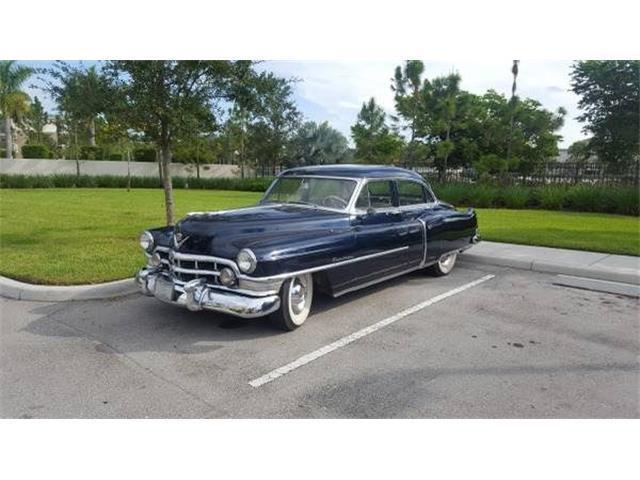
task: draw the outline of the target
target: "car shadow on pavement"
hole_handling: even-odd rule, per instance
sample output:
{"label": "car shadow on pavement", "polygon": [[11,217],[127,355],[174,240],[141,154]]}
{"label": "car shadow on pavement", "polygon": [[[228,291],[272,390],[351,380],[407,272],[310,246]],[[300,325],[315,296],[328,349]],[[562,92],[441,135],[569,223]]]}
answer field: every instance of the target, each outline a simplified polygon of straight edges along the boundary
{"label": "car shadow on pavement", "polygon": [[240,319],[212,312],[191,312],[175,306],[164,304],[153,299],[137,294],[116,299],[97,301],[69,302],[37,306],[29,312],[40,316],[20,330],[40,336],[85,338],[96,343],[96,350],[102,353],[124,353],[150,351],[169,352],[184,354],[199,354],[214,351],[231,342],[240,342],[278,335],[284,333],[272,326],[267,319]]}
{"label": "car shadow on pavement", "polygon": [[[28,324],[22,330],[36,335],[58,337],[80,337],[96,342],[96,350],[103,353],[155,351],[188,354],[199,354],[215,351],[230,343],[236,343],[282,335],[294,335],[304,334],[304,327],[294,332],[285,332],[273,326],[268,318],[244,319],[208,311],[193,312],[137,294],[133,294],[113,299],[55,303],[36,306],[29,311],[39,317]],[[404,284],[424,281],[425,277],[422,272],[415,272],[336,298],[320,293],[315,298],[311,315],[328,312],[363,297],[372,296],[385,289]]]}

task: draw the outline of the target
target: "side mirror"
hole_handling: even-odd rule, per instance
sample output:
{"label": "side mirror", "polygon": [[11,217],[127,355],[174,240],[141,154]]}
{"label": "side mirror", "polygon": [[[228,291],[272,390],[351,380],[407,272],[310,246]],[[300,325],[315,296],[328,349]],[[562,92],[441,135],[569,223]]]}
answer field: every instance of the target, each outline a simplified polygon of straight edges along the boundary
{"label": "side mirror", "polygon": [[356,216],[355,218],[357,223],[361,223],[363,222],[369,217],[375,214],[376,214],[376,210],[372,207],[370,207],[363,211],[361,210]]}

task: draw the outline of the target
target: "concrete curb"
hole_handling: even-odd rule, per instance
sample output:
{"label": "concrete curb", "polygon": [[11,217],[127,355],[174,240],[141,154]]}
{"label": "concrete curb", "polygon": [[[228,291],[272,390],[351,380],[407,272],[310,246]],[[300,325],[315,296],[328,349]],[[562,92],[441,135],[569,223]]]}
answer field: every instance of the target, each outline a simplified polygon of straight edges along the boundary
{"label": "concrete curb", "polygon": [[71,286],[59,286],[37,285],[25,283],[0,276],[0,296],[12,299],[34,301],[72,301],[105,299],[117,297],[137,292],[138,288],[133,279],[128,279],[98,284],[94,284]]}
{"label": "concrete curb", "polygon": [[617,271],[610,269],[579,267],[572,265],[560,263],[540,262],[535,260],[503,257],[492,255],[482,255],[464,252],[460,257],[462,261],[466,262],[507,267],[545,273],[561,274],[607,281],[640,285],[640,274],[635,274]]}

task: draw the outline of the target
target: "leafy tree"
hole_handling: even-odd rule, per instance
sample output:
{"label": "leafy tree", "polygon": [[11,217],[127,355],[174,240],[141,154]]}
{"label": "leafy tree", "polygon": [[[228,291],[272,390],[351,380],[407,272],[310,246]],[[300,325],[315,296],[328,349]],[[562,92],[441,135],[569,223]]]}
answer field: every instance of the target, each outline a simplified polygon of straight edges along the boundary
{"label": "leafy tree", "polygon": [[451,134],[454,124],[457,119],[458,105],[460,90],[459,86],[461,79],[458,74],[451,74],[444,77],[439,77],[433,80],[429,89],[429,94],[427,100],[427,104],[431,113],[430,118],[430,129],[432,136],[437,136],[438,140],[435,148],[436,158],[440,160],[439,164],[440,180],[442,180],[448,166],[448,159],[455,147],[455,143],[452,139]]}
{"label": "leafy tree", "polygon": [[36,95],[27,114],[27,121],[31,129],[30,135],[30,140],[40,144],[43,140],[42,133],[43,128],[48,122],[48,115],[38,97]]}
{"label": "leafy tree", "polygon": [[391,88],[394,93],[395,106],[399,117],[403,120],[403,129],[408,130],[409,136],[409,143],[407,149],[407,161],[412,164],[416,156],[416,142],[418,138],[424,135],[425,120],[424,101],[424,92],[429,86],[428,80],[422,80],[422,75],[424,72],[424,65],[422,61],[416,60],[410,60],[405,62],[404,68],[400,66],[396,67]]}
{"label": "leafy tree", "polygon": [[[455,147],[450,156],[450,163],[458,165],[475,165],[483,156],[492,155],[505,160],[508,170],[517,171],[524,175],[542,167],[547,161],[558,155],[558,142],[561,138],[556,132],[561,128],[566,111],[561,108],[555,113],[544,109],[539,102],[531,99],[518,100],[516,107],[513,111],[509,100],[502,94],[490,90],[480,97],[463,91],[458,95],[456,120],[453,124],[451,135]],[[511,158],[507,161],[507,152],[510,136],[512,137]],[[513,113],[513,129],[511,129],[511,117]]]}
{"label": "leafy tree", "polygon": [[351,128],[353,139],[356,145],[354,157],[358,161],[364,163],[384,164],[398,161],[404,146],[404,141],[399,135],[389,129],[386,123],[386,115],[383,109],[377,105],[373,97],[367,102],[363,103],[361,110],[358,115],[357,121]]}
{"label": "leafy tree", "polygon": [[259,100],[254,107],[253,122],[248,126],[249,136],[249,151],[256,164],[275,174],[275,166],[282,164],[285,158],[287,149],[294,133],[299,124],[301,115],[296,106],[293,96],[292,80],[278,77],[270,72],[263,72],[255,79],[256,85],[256,93]]}
{"label": "leafy tree", "polygon": [[578,104],[580,109],[584,111],[577,119],[582,122],[587,122],[583,130],[593,135],[588,145],[601,161],[619,167],[632,162],[640,157],[640,88],[640,60],[589,60],[574,63],[571,74],[573,91],[581,97]]}
{"label": "leafy tree", "polygon": [[60,111],[66,112],[69,116],[74,118],[77,123],[85,126],[87,133],[87,141],[90,146],[96,147],[96,120],[98,116],[103,115],[112,107],[115,99],[114,93],[107,76],[103,75],[94,65],[87,68],[82,65],[76,66],[58,60],[52,68],[48,70],[50,80],[46,84],[46,89],[57,103]]}
{"label": "leafy tree", "polygon": [[20,121],[24,115],[29,109],[29,96],[21,90],[24,84],[33,73],[33,69],[19,65],[13,60],[0,61],[0,115],[4,120],[4,126],[6,158],[10,159],[13,158],[13,151],[14,147],[13,143],[12,126],[12,121]]}
{"label": "leafy tree", "polygon": [[501,158],[494,154],[489,154],[483,155],[478,160],[473,163],[474,168],[481,178],[487,174],[491,175],[504,174],[508,169],[509,165],[506,159]]}
{"label": "leafy tree", "polygon": [[580,179],[580,173],[585,163],[588,162],[592,155],[591,139],[585,139],[574,142],[568,149],[568,154],[569,160],[575,164],[574,183],[578,183]]}
{"label": "leafy tree", "polygon": [[590,144],[590,139],[585,139],[574,142],[568,149],[568,154],[569,158],[572,162],[579,163],[584,163],[588,161],[591,156],[591,152],[592,148]]}
{"label": "leafy tree", "polygon": [[316,165],[342,163],[348,156],[349,152],[347,139],[338,131],[332,128],[327,121],[320,124],[313,122],[305,122],[298,130],[292,142],[292,147],[291,160],[293,165]]}
{"label": "leafy tree", "polygon": [[108,69],[124,100],[125,107],[121,113],[131,127],[140,130],[156,143],[161,153],[160,169],[165,195],[166,219],[168,225],[173,225],[175,221],[173,189],[170,168],[172,153],[176,140],[188,134],[190,126],[194,123],[212,128],[215,123],[215,110],[222,101],[234,101],[234,91],[231,87],[234,79],[251,69],[251,62],[216,61],[113,61],[108,63]]}

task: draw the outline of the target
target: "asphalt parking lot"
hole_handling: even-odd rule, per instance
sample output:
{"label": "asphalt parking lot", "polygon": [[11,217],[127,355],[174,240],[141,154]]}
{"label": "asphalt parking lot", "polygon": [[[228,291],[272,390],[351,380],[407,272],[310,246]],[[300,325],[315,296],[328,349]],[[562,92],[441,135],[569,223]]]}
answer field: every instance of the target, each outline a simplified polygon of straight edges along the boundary
{"label": "asphalt parking lot", "polygon": [[[311,317],[303,327],[292,333],[279,332],[263,320],[239,320],[206,312],[192,313],[137,294],[112,300],[58,303],[25,302],[0,299],[0,416],[15,418],[273,417],[370,418],[548,418],[640,418],[640,324],[638,299],[553,285],[554,275],[461,263],[449,277],[433,278],[418,272],[336,299],[317,297]],[[351,335],[373,325],[380,326],[357,338]],[[284,375],[267,376],[285,366]],[[423,303],[422,309],[406,312],[409,307]]]}

